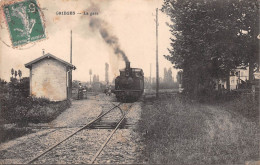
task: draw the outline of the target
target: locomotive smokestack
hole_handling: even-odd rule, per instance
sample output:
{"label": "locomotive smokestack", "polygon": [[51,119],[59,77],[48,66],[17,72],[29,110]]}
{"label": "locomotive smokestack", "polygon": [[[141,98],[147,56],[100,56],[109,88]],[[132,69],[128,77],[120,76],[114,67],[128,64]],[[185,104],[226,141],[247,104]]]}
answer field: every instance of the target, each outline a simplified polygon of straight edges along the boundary
{"label": "locomotive smokestack", "polygon": [[130,62],[128,61],[125,62],[126,66],[126,69],[130,69]]}

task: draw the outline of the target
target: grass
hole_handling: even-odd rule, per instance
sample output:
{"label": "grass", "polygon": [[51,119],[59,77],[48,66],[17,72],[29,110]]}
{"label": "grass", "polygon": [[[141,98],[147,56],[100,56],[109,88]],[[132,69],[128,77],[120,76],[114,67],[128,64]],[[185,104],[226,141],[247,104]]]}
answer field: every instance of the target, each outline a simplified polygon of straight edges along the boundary
{"label": "grass", "polygon": [[216,105],[217,105],[223,109],[225,108],[225,109],[231,113],[235,113],[241,115],[249,120],[253,122],[258,122],[259,120],[259,96],[253,100],[251,95],[241,95],[229,101],[217,103]]}
{"label": "grass", "polygon": [[[28,123],[40,123],[49,122],[53,120],[60,114],[69,107],[70,107],[71,103],[69,100],[57,102],[51,102],[45,99],[38,99],[24,98],[22,99],[27,101],[27,106],[26,103],[22,103],[23,105],[19,104],[14,106],[12,106],[8,104],[4,104],[0,112],[0,143],[20,137],[34,132],[29,128],[23,127],[28,125]],[[13,127],[6,127],[4,126],[8,123],[15,123]]]}
{"label": "grass", "polygon": [[[65,110],[70,107],[71,103],[70,100],[61,101],[57,102],[53,102],[45,98],[25,97],[21,90],[17,90],[12,83],[7,83],[0,80],[0,142],[4,142],[33,132],[30,128],[22,128],[30,123],[40,123],[49,122],[56,118],[60,114]],[[6,126],[11,123],[14,123],[12,127]]]}
{"label": "grass", "polygon": [[[0,143],[8,141],[34,132],[29,128],[23,127],[28,125],[28,123],[40,123],[49,122],[53,120],[60,114],[69,107],[70,107],[71,103],[69,100],[57,102],[51,102],[45,99],[35,99],[31,100],[31,98],[24,98],[22,99],[27,101],[21,104],[23,104],[24,105],[14,104],[16,105],[12,106],[9,104],[3,104],[0,113]],[[4,125],[8,123],[15,123],[13,127],[9,128]]]}
{"label": "grass", "polygon": [[0,114],[3,119],[5,119],[5,122],[10,123],[17,123],[20,125],[25,125],[29,123],[30,122],[34,123],[38,123],[49,122],[56,118],[59,114],[65,110],[70,107],[71,103],[70,100],[61,101],[57,102],[52,102],[46,99],[42,98],[35,98],[27,97],[29,98],[17,97],[8,97],[7,95],[7,97],[1,100],[0,110]]}
{"label": "grass", "polygon": [[248,120],[246,117],[238,113],[229,113],[225,108],[232,106],[230,101],[228,105],[221,105],[223,106],[201,104],[179,97],[174,96],[170,98],[162,98],[158,100],[149,99],[144,102],[142,114],[142,119],[139,123],[138,130],[144,138],[145,148],[144,155],[148,160],[148,164],[231,164],[240,163],[244,164],[248,160],[255,160],[257,157],[259,152],[258,139],[257,121]]}
{"label": "grass", "polygon": [[1,126],[0,127],[0,133],[1,131],[0,138],[0,143],[2,143],[16,138],[32,133],[34,133],[34,131],[30,130],[32,129],[26,128],[14,128],[16,127],[10,128],[5,128]]}

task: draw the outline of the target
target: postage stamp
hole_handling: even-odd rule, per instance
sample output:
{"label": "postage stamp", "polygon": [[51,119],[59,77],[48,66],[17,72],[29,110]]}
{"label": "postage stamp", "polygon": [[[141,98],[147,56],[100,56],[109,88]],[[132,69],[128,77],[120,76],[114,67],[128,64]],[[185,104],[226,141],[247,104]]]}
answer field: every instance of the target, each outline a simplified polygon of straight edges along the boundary
{"label": "postage stamp", "polygon": [[11,39],[14,47],[24,45],[28,43],[32,42],[46,38],[45,30],[44,26],[40,12],[40,8],[39,8],[37,3],[36,0],[25,0],[23,1],[22,1],[10,4],[4,5],[3,8],[5,14],[5,18],[8,26]]}

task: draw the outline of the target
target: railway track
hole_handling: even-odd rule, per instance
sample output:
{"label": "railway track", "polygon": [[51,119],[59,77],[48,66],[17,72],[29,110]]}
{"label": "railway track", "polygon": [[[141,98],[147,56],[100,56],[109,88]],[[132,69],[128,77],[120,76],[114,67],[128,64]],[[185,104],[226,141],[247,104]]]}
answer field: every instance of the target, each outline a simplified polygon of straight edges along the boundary
{"label": "railway track", "polygon": [[[124,105],[123,104],[123,103],[116,104],[112,103],[114,107],[105,112],[103,110],[102,112],[99,116],[88,123],[79,128],[75,131],[64,138],[58,142],[53,145],[42,152],[38,154],[28,161],[24,163],[27,164],[31,164],[33,163],[46,154],[51,151],[62,143],[69,139],[78,133],[85,129],[111,129],[113,130],[109,135],[96,153],[91,160],[91,164],[95,162],[96,159],[102,151],[113,135],[117,130],[117,129],[122,128],[122,124],[123,124],[126,117],[129,111],[133,104],[132,104],[128,107],[128,111],[124,111],[120,106]],[[117,121],[113,121],[101,120],[110,114],[114,109],[119,109],[122,115],[122,117]]]}

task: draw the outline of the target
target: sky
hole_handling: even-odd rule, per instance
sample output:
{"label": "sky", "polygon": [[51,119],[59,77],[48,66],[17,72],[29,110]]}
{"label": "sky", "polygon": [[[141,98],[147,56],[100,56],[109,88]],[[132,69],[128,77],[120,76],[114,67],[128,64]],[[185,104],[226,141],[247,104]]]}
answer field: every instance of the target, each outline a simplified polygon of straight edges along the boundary
{"label": "sky", "polygon": [[[0,34],[0,77],[8,82],[11,76],[10,71],[12,67],[16,70],[20,69],[25,77],[29,76],[29,70],[23,65],[41,56],[43,48],[46,53],[50,53],[68,62],[70,61],[70,30],[72,30],[72,62],[77,68],[73,73],[73,80],[90,81],[89,69],[92,69],[92,73],[98,75],[100,80],[104,82],[105,76],[105,63],[109,63],[109,77],[110,81],[119,74],[119,69],[124,68],[125,64],[123,59],[120,53],[115,53],[115,47],[125,54],[131,63],[131,67],[138,68],[142,68],[146,77],[150,77],[150,63],[152,67],[152,78],[156,75],[155,61],[156,57],[156,26],[155,22],[156,14],[156,8],[161,8],[163,0],[112,0],[108,1],[104,0],[95,1],[87,0],[37,0],[43,15],[42,17],[45,27],[47,38],[21,47],[15,48],[12,47],[9,33],[2,8],[0,14],[1,29]],[[165,67],[173,69],[173,76],[176,80],[176,71],[171,63],[162,56],[169,53],[167,49],[170,47],[170,40],[171,34],[165,22],[170,22],[170,18],[159,10],[158,19],[159,25],[158,29],[159,70],[160,77],[163,77],[163,71]],[[74,11],[76,15],[57,15],[65,11]],[[103,36],[100,31],[104,30],[109,34],[107,38]],[[96,26],[89,26],[94,21]],[[99,14],[90,16],[91,12]],[[84,10],[89,15],[83,15]],[[109,44],[112,39],[113,44]]]}

